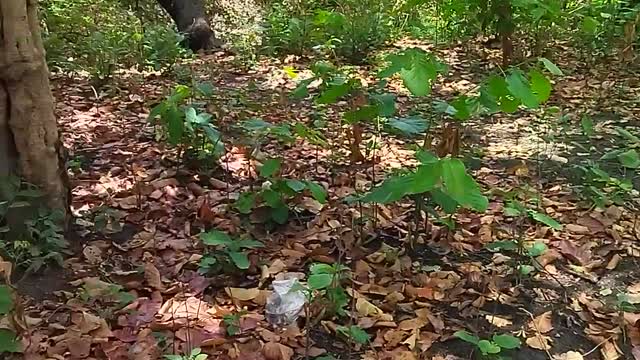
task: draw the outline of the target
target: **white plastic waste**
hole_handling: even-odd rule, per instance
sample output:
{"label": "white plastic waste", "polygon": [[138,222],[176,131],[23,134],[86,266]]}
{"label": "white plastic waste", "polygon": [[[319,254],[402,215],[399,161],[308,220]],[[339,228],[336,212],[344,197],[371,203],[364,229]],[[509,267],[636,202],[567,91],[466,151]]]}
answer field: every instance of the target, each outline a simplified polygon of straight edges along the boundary
{"label": "white plastic waste", "polygon": [[268,322],[275,326],[284,327],[289,325],[296,321],[304,306],[306,301],[306,296],[300,287],[295,287],[298,282],[297,274],[290,274],[286,273],[281,275],[282,279],[272,281],[272,284],[274,292],[268,297],[266,305],[266,317]]}

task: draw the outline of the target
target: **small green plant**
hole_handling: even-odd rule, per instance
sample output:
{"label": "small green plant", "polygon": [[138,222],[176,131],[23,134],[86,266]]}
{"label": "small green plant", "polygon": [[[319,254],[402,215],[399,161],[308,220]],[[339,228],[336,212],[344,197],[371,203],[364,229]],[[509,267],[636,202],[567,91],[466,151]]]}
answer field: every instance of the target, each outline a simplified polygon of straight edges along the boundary
{"label": "small green plant", "polygon": [[520,339],[511,335],[505,334],[498,335],[498,334],[492,336],[491,340],[483,339],[469,333],[469,332],[462,330],[454,333],[454,336],[460,339],[476,346],[484,358],[503,359],[505,358],[500,354],[505,350],[510,350],[520,348],[521,344]]}
{"label": "small green plant", "polygon": [[225,326],[226,332],[229,336],[235,336],[241,332],[241,326],[240,322],[242,317],[246,312],[245,311],[235,312],[236,313],[227,314],[223,316],[223,322]]}
{"label": "small green plant", "polygon": [[15,177],[0,179],[0,251],[3,255],[12,260],[17,267],[26,269],[26,273],[38,271],[41,267],[49,262],[55,262],[62,266],[63,254],[67,252],[68,243],[62,234],[63,214],[59,211],[52,210],[43,205],[43,195],[34,185],[26,183]]}
{"label": "small green plant", "polygon": [[259,241],[248,239],[233,239],[227,234],[221,231],[216,230],[212,230],[201,234],[200,237],[204,245],[208,246],[215,247],[215,250],[210,252],[201,259],[199,266],[199,272],[204,273],[232,272],[238,270],[247,270],[250,266],[247,250],[264,247],[264,245]]}
{"label": "small green plant", "polygon": [[189,354],[190,355],[164,355],[164,358],[168,360],[206,360],[208,359],[208,355],[201,352],[203,351],[199,348],[193,348]]}
{"label": "small green plant", "polygon": [[[0,354],[9,353],[20,353],[22,347],[21,343],[16,334],[13,330],[6,328],[2,328],[0,331]],[[9,315],[15,308],[13,291],[11,287],[7,285],[0,285],[0,319]]]}
{"label": "small green plant", "polygon": [[330,306],[329,309],[331,314],[346,315],[346,307],[349,302],[348,294],[343,286],[343,281],[350,277],[349,269],[346,266],[339,264],[328,265],[328,264],[317,263],[312,265],[309,270],[310,274],[308,280],[307,285],[314,300],[326,299]]}
{"label": "small green plant", "polygon": [[213,116],[202,110],[202,100],[211,97],[214,88],[208,83],[195,84],[193,89],[184,85],[178,85],[166,99],[152,109],[149,115],[149,120],[155,124],[159,124],[162,130],[159,135],[166,138],[169,144],[179,149],[179,156],[190,152],[197,151],[199,157],[209,156],[218,157],[225,151],[220,132],[212,122]]}
{"label": "small green plant", "polygon": [[166,71],[172,69],[179,59],[189,56],[191,52],[181,45],[184,40],[184,36],[176,32],[172,27],[155,25],[145,29],[143,41],[144,56],[145,64],[156,70]]}
{"label": "small green plant", "polygon": [[585,165],[577,165],[576,167],[582,174],[581,181],[576,187],[577,192],[585,199],[591,202],[596,206],[600,208],[604,208],[612,204],[619,205],[623,205],[633,198],[634,187],[631,179],[620,179],[612,176],[604,170],[595,162],[590,161]]}
{"label": "small green plant", "polygon": [[365,330],[360,327],[356,325],[349,326],[338,326],[336,329],[337,333],[340,334],[349,340],[358,345],[364,345],[368,344],[370,340],[370,336]]}
{"label": "small green plant", "polygon": [[525,276],[529,275],[534,271],[540,269],[540,265],[535,259],[535,258],[544,254],[548,249],[547,245],[542,242],[537,241],[532,244],[520,244],[519,242],[511,240],[513,241],[494,241],[484,246],[491,252],[506,251],[514,251],[527,256],[530,260],[530,264],[520,264],[516,266],[519,274]]}
{"label": "small green plant", "polygon": [[248,191],[241,194],[233,206],[242,214],[249,214],[253,211],[255,207],[263,205],[271,209],[270,214],[270,219],[278,224],[284,224],[289,218],[291,209],[289,205],[296,202],[294,200],[307,191],[308,191],[315,200],[321,203],[325,203],[327,195],[326,190],[321,185],[316,182],[282,178],[278,176],[282,162],[280,159],[269,159],[264,161],[262,166],[259,170],[259,176],[265,180],[260,190],[256,191]]}

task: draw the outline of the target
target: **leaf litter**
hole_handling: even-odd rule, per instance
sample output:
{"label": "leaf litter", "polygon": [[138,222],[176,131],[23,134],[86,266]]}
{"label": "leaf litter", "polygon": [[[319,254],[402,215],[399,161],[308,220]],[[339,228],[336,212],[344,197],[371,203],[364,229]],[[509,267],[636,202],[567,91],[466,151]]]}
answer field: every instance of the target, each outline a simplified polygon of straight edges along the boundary
{"label": "leaf litter", "polygon": [[[636,215],[615,204],[602,211],[581,206],[567,187],[566,175],[560,172],[539,188],[543,213],[565,225],[561,228],[532,222],[520,223],[504,214],[505,200],[492,196],[485,215],[462,211],[456,215],[457,230],[433,224],[408,247],[413,217],[407,205],[345,205],[337,200],[370,188],[383,171],[412,164],[404,141],[390,137],[375,158],[375,167],[348,164],[348,156],[335,160],[309,142],[297,141],[290,147],[269,140],[261,150],[267,157],[278,155],[285,159],[280,172],[315,181],[328,191],[329,206],[302,194],[305,216],[272,229],[265,228],[259,215],[251,218],[252,226],[229,208],[245,189],[254,187],[260,165],[247,146],[236,144],[219,163],[219,168],[207,175],[175,163],[175,151],[155,142],[153,131],[146,123],[149,108],[172,84],[170,79],[155,78],[136,89],[141,99],[130,97],[126,86],[98,99],[86,96],[90,86],[80,79],[59,79],[54,81],[65,144],[73,157],[83,158],[82,170],[72,173],[73,196],[82,251],[64,264],[75,275],[68,279],[72,289],[53,289],[55,300],[28,299],[26,310],[32,322],[24,346],[27,359],[160,359],[163,354],[186,353],[198,347],[215,358],[285,360],[332,354],[339,358],[412,360],[468,358],[475,350],[452,335],[459,330],[467,330],[484,340],[503,333],[522,339],[525,346],[512,357],[518,359],[612,359],[640,357],[640,322],[633,305],[640,303],[640,277],[632,272],[640,256]],[[215,100],[223,132],[231,132],[235,123],[257,115],[274,125],[292,118],[302,120],[314,117],[309,104],[292,107],[267,89],[293,85],[276,64],[260,63],[257,71],[239,76],[227,61],[206,56],[200,59],[201,66],[217,66],[205,78],[220,89]],[[352,273],[346,289],[346,316],[330,315],[327,304],[311,303],[297,322],[285,328],[274,328],[265,320],[265,305],[271,292],[270,282],[285,273],[297,273],[301,282],[309,281],[308,268],[310,263],[345,264]],[[529,155],[537,142],[524,132],[536,119],[514,119],[496,118],[493,122],[468,126],[488,145],[475,176],[487,188],[508,192],[536,174]],[[250,251],[246,273],[211,276],[197,272],[205,251],[197,234],[211,228],[239,236],[246,233],[267,246]],[[577,71],[557,83],[553,101],[567,101],[569,112],[579,113],[579,100],[593,99],[599,91],[608,91]],[[531,257],[518,252],[491,253],[485,245],[498,241],[510,241],[518,230],[527,244],[542,244],[546,251]],[[628,118],[634,111],[612,96],[601,103],[601,111],[613,110]],[[355,325],[370,338],[364,346],[343,334]],[[440,82],[433,92],[446,98],[457,84]],[[513,263],[540,269],[527,278],[514,271]],[[338,125],[328,125],[336,144],[347,140]],[[466,76],[472,60],[457,60],[456,70]],[[415,101],[399,93],[400,112]],[[462,49],[451,49],[441,54],[446,58]],[[520,159],[514,166],[503,163],[510,158]],[[613,74],[606,69],[592,69],[594,73]],[[304,323],[322,315],[310,328]],[[229,101],[241,95],[245,104]],[[98,222],[109,225],[97,231]]]}

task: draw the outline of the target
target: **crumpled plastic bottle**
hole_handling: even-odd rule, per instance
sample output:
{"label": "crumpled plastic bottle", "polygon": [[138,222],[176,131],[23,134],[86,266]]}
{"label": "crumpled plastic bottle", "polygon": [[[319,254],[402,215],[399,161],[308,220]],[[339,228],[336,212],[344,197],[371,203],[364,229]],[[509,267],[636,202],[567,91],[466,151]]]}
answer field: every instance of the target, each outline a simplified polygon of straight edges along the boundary
{"label": "crumpled plastic bottle", "polygon": [[293,274],[282,274],[282,279],[274,280],[272,284],[274,292],[267,298],[266,309],[266,318],[268,322],[277,327],[285,327],[295,322],[300,314],[306,302],[306,297],[301,288],[293,288],[298,282],[298,278]]}

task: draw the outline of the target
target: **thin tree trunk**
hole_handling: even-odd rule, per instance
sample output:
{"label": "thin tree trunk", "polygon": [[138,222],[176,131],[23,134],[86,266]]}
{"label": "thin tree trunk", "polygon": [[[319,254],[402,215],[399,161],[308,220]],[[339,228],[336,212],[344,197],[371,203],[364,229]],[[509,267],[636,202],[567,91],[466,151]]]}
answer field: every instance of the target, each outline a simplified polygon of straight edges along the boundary
{"label": "thin tree trunk", "polygon": [[37,0],[0,0],[0,175],[14,174],[40,187],[46,194],[49,206],[63,211],[67,214],[69,195],[68,181],[61,152],[62,148],[54,112],[54,100],[50,90],[48,75],[37,12],[38,8]]}
{"label": "thin tree trunk", "polygon": [[216,45],[214,34],[207,20],[204,5],[202,0],[157,0],[160,5],[164,8],[174,21],[179,31],[185,35],[188,46],[194,51],[202,49],[210,49]]}

